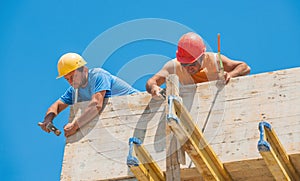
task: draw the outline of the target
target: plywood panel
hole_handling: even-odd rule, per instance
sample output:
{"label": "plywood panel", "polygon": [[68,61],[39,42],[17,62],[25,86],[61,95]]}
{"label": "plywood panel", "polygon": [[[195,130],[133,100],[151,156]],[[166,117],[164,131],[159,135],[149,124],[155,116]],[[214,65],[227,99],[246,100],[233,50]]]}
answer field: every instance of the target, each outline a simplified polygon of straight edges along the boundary
{"label": "plywood panel", "polygon": [[[235,78],[217,94],[216,82],[211,82],[185,87],[180,90],[184,103],[192,115],[199,128],[202,129],[204,122],[208,120],[204,135],[234,180],[272,180],[271,174],[265,165],[257,149],[257,143],[259,138],[258,123],[263,120],[270,122],[298,171],[300,168],[300,81],[297,75],[300,75],[300,68],[291,69]],[[155,101],[146,92],[137,94],[108,99],[105,107],[100,116],[81,129],[78,133],[68,138],[66,143],[61,176],[61,180],[103,180],[107,179],[124,180],[134,177],[125,164],[128,152],[128,139],[133,136],[139,137],[158,165],[165,171],[165,138],[165,101]],[[81,114],[87,103],[79,103],[71,109],[70,121]],[[181,167],[186,169],[182,171],[182,180],[192,180],[191,175],[194,169],[187,169],[190,160],[187,156],[187,165]]]}

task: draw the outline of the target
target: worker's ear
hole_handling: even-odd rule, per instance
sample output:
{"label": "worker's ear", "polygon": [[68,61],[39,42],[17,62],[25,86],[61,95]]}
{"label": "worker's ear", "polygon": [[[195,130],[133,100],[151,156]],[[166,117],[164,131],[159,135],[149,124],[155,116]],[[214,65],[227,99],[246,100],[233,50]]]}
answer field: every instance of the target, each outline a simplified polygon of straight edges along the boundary
{"label": "worker's ear", "polygon": [[88,68],[87,67],[83,67],[83,73],[88,73]]}

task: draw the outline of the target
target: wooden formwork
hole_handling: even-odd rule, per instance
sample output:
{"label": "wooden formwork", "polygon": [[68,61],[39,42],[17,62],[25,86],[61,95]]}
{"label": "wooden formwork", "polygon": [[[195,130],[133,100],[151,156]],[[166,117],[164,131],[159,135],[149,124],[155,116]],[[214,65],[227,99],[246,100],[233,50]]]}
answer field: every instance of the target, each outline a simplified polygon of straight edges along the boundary
{"label": "wooden formwork", "polygon": [[[201,129],[205,121],[208,120],[204,135],[208,143],[221,161],[233,180],[274,180],[272,175],[257,148],[259,137],[258,123],[263,120],[268,121],[276,132],[280,141],[285,149],[288,156],[296,171],[300,171],[300,81],[298,77],[300,73],[300,68],[295,68],[242,77],[235,78],[217,94],[216,82],[209,82],[187,87],[181,88],[180,94],[186,107],[191,114],[197,126]],[[61,180],[134,180],[134,176],[127,166],[126,161],[129,149],[128,138],[137,137],[142,141],[145,148],[162,170],[166,171],[166,116],[165,112],[166,102],[153,100],[146,92],[137,94],[111,98],[107,100],[106,105],[100,115],[74,135],[67,139],[62,167]],[[186,155],[186,165],[181,165],[181,180],[203,180],[193,163],[189,169],[190,159]],[[71,110],[70,121],[81,114],[87,103],[83,102],[75,105]],[[215,98],[215,104],[211,105]]]}

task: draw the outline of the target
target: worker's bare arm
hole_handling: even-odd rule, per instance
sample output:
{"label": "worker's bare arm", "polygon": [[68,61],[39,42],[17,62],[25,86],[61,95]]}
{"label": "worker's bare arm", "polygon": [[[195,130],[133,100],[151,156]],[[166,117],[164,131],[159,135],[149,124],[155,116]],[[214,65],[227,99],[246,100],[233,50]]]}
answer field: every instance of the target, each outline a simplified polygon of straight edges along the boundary
{"label": "worker's bare arm", "polygon": [[159,96],[159,92],[161,89],[159,86],[163,84],[165,81],[165,77],[164,77],[160,75],[157,74],[155,75],[147,81],[146,85],[146,89],[148,93],[149,93],[153,96]]}
{"label": "worker's bare arm", "polygon": [[222,60],[224,68],[224,71],[228,72],[231,76],[232,77],[243,76],[249,74],[251,69],[250,68],[245,62],[232,60],[227,57],[223,55],[221,55]]}
{"label": "worker's bare arm", "polygon": [[224,67],[225,75],[224,74],[226,83],[228,83],[231,77],[235,77],[242,76],[249,74],[251,69],[250,68],[245,62],[232,60],[227,57],[223,55],[221,55],[222,61]]}
{"label": "worker's bare arm", "polygon": [[51,122],[52,122],[55,117],[63,110],[68,107],[68,104],[66,104],[60,100],[58,100],[52,104],[48,109],[45,117],[43,122],[40,124],[39,125],[44,131],[49,132],[51,132],[45,127]]}
{"label": "worker's bare arm", "polygon": [[84,112],[80,117],[72,122],[67,124],[64,128],[65,134],[66,137],[70,136],[76,133],[77,130],[83,126],[88,123],[96,117],[100,112],[102,110],[104,98],[106,91],[104,91],[106,90],[95,93],[92,97],[92,98]]}
{"label": "worker's bare arm", "polygon": [[151,94],[153,96],[159,96],[159,93],[161,89],[160,86],[165,83],[166,79],[166,77],[170,74],[174,73],[175,71],[175,65],[174,61],[168,61],[161,70],[148,80],[146,84],[146,88],[147,92]]}
{"label": "worker's bare arm", "polygon": [[68,104],[65,103],[58,99],[58,100],[51,105],[48,109],[47,113],[45,114],[48,115],[50,113],[54,113],[56,117],[56,115],[57,115],[66,108],[68,107]]}

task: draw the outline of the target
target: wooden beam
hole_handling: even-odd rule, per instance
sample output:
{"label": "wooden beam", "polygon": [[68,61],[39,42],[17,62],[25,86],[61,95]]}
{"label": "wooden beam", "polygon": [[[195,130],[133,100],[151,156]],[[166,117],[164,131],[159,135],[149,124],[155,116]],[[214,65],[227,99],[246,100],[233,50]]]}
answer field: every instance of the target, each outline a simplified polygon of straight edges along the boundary
{"label": "wooden beam", "polygon": [[169,109],[170,111],[167,117],[169,125],[179,141],[183,146],[183,147],[188,154],[198,170],[204,178],[204,180],[232,180],[232,178],[219,160],[214,152],[193,120],[190,114],[182,103],[179,97],[169,97],[168,103],[170,107],[174,106],[175,110]]}
{"label": "wooden beam", "polygon": [[[163,172],[152,158],[151,156],[141,143],[141,141],[137,138],[134,137],[129,139],[129,144],[130,148],[129,150],[129,154],[127,158],[127,164],[132,172],[139,181],[165,181],[165,178]],[[133,157],[132,153],[132,149],[133,149],[137,158]]]}
{"label": "wooden beam", "polygon": [[290,161],[289,157],[286,152],[284,148],[278,138],[274,130],[269,123],[263,121],[259,123],[260,137],[260,139],[258,143],[258,149],[269,169],[272,174],[276,180],[291,180],[300,181],[300,176],[297,172],[293,165]]}
{"label": "wooden beam", "polygon": [[[180,179],[180,162],[184,164],[185,164],[185,157],[184,153],[181,149],[180,144],[179,145],[177,139],[174,135],[169,127],[170,126],[166,126],[166,180],[169,181],[179,181]],[[166,82],[166,97],[168,97],[171,95],[179,95],[179,82],[178,77],[174,74],[172,74],[167,77]],[[170,107],[166,106],[166,113],[168,113]]]}

